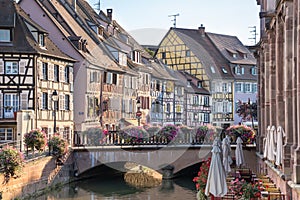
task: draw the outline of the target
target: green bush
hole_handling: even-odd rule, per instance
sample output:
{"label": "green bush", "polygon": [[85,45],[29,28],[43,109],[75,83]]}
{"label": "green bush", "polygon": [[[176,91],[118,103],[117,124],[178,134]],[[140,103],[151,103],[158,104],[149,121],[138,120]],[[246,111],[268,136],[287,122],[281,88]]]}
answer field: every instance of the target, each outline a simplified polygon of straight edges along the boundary
{"label": "green bush", "polygon": [[3,167],[3,171],[6,181],[8,181],[10,177],[16,176],[18,172],[20,172],[22,169],[24,165],[24,155],[19,151],[18,150],[8,146],[0,150],[0,165],[2,169]]}
{"label": "green bush", "polygon": [[32,150],[37,149],[38,151],[42,151],[45,147],[47,143],[47,138],[45,133],[39,129],[33,129],[35,130],[31,130],[28,134],[27,132],[24,137],[24,141],[26,146],[32,148]]}
{"label": "green bush", "polygon": [[55,134],[49,139],[48,144],[49,148],[51,149],[51,153],[55,156],[59,157],[65,154],[68,150],[68,145],[66,140],[62,138],[59,134]]}

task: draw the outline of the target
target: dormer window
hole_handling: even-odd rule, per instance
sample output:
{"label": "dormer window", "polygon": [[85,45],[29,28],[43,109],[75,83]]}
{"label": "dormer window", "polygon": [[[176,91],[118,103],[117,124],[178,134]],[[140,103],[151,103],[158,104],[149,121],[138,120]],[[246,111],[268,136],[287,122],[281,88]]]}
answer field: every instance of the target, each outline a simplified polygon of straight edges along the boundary
{"label": "dormer window", "polygon": [[200,88],[202,88],[202,81],[198,81],[197,83],[197,87]]}
{"label": "dormer window", "polygon": [[0,42],[10,42],[12,41],[11,36],[11,30],[9,29],[0,29]]}
{"label": "dormer window", "polygon": [[222,67],[222,72],[225,74],[229,73],[228,72],[225,67]]}
{"label": "dormer window", "polygon": [[39,36],[39,41],[38,41],[40,46],[43,47],[45,46],[45,39],[44,34],[40,33]]}
{"label": "dormer window", "polygon": [[140,53],[139,51],[133,51],[132,54],[132,61],[138,63],[140,63],[140,56],[141,58]]}
{"label": "dormer window", "polygon": [[187,87],[191,87],[191,84],[192,80],[188,80],[187,83]]}
{"label": "dormer window", "polygon": [[212,73],[215,73],[215,69],[212,65],[210,68]]}
{"label": "dormer window", "polygon": [[237,58],[237,54],[235,53],[233,53],[232,56],[233,58]]}
{"label": "dormer window", "polygon": [[241,68],[238,64],[237,67],[236,65],[234,69],[235,73],[235,74],[240,75],[241,73]]}
{"label": "dormer window", "polygon": [[251,68],[251,74],[253,75],[257,75],[258,74],[257,71],[257,67],[255,66]]}

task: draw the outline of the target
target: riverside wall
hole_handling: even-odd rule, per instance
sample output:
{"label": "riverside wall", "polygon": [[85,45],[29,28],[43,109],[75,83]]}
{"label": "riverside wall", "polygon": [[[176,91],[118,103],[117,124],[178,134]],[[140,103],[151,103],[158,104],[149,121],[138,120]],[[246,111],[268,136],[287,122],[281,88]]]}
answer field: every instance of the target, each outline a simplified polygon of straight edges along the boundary
{"label": "riverside wall", "polygon": [[6,184],[3,174],[0,174],[0,199],[6,200],[15,199],[34,199],[34,197],[39,195],[46,191],[59,186],[70,181],[70,172],[72,165],[67,163],[71,163],[71,160],[67,159],[64,165],[57,166],[55,157],[49,156],[32,159],[26,163],[23,169],[19,174],[20,176],[16,178],[11,178]]}

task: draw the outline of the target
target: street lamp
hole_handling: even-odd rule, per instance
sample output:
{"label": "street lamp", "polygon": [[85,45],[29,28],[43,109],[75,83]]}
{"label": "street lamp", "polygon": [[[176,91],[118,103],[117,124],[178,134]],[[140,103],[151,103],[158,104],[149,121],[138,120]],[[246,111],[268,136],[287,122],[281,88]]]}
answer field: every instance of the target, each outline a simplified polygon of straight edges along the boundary
{"label": "street lamp", "polygon": [[56,112],[58,105],[57,107],[58,98],[58,94],[56,90],[54,90],[52,94],[53,108],[53,112],[54,126],[53,133],[57,132],[56,131]]}
{"label": "street lamp", "polygon": [[140,126],[140,121],[142,113],[140,110],[141,105],[140,100],[139,96],[138,98],[137,96],[137,100],[136,104],[137,108],[136,117],[138,121],[138,126]]}

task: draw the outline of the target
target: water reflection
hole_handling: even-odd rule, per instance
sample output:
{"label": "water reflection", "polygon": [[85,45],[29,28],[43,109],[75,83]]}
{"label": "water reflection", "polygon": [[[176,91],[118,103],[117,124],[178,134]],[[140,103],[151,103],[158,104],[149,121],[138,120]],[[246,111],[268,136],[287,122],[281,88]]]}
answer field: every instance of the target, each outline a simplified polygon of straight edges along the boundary
{"label": "water reflection", "polygon": [[99,177],[91,179],[87,179],[76,183],[73,183],[64,187],[59,191],[55,191],[49,194],[37,199],[42,200],[59,200],[66,199],[95,200],[160,200],[169,200],[196,199],[196,195],[195,186],[193,182],[191,177],[180,178],[173,180],[163,180],[162,184],[156,187],[150,188],[136,188],[127,184],[123,179],[123,177],[119,177],[107,178],[101,178]]}

